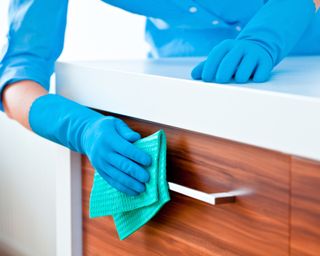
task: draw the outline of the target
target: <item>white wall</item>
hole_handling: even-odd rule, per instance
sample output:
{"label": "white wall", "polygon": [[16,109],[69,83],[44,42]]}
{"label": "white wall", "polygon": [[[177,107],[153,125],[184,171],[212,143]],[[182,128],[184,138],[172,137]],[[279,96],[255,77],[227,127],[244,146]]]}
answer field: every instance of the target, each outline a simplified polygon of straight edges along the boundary
{"label": "white wall", "polygon": [[[148,50],[148,46],[144,41],[144,24],[145,18],[143,17],[131,14],[117,8],[110,6],[99,0],[70,0],[68,18],[68,23],[65,46],[63,53],[61,57],[65,60],[98,59],[117,59],[140,58],[144,58]],[[9,0],[0,0],[0,47],[5,42],[4,37],[7,30],[7,7]]]}
{"label": "white wall", "polygon": [[[56,232],[55,227],[56,221],[55,210],[55,172],[57,167],[53,164],[59,160],[56,146],[39,138],[10,121],[2,114],[0,114],[0,249],[0,255],[17,255],[48,256],[56,254],[55,241]],[[100,59],[145,58],[148,48],[144,41],[144,18],[130,14],[109,6],[98,0],[71,0],[69,6],[69,14],[65,48],[61,60]],[[0,49],[5,41],[4,37],[7,30],[6,14],[9,0],[0,0]]]}
{"label": "white wall", "polygon": [[144,41],[144,26],[145,18],[140,16],[134,15],[114,7],[112,7],[99,0],[71,0],[69,5],[68,26],[66,36],[65,48],[61,59],[116,59],[143,58],[147,55],[148,46]]}

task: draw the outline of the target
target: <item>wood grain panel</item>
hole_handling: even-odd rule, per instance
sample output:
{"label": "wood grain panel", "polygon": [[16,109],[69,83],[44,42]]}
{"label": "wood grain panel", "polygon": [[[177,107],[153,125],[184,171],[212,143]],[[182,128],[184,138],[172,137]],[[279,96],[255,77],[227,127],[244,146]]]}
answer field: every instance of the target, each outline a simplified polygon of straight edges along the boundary
{"label": "wood grain panel", "polygon": [[313,162],[306,160],[295,158],[292,159],[292,195],[291,234],[291,255],[296,256],[320,256],[320,163]]}
{"label": "wood grain panel", "polygon": [[172,201],[164,207],[156,217],[144,227],[126,240],[121,242],[117,238],[112,222],[109,217],[94,219],[88,219],[88,203],[93,171],[87,159],[83,157],[83,195],[84,249],[85,255],[174,255],[178,254],[189,255],[288,255],[289,246],[288,242],[289,238],[288,218],[289,214],[289,179],[290,157],[277,153],[188,131],[129,118],[122,118],[131,126],[145,137],[161,128],[165,130],[168,138],[168,179],[179,184],[207,192],[219,192],[237,189],[248,189],[250,194],[237,198],[236,203],[216,206],[212,206],[172,193]]}

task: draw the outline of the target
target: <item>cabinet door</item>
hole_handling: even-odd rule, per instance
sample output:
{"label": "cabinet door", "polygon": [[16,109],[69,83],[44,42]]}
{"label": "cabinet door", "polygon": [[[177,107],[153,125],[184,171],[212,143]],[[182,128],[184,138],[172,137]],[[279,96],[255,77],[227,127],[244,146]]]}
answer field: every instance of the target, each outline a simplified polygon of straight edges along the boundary
{"label": "cabinet door", "polygon": [[296,256],[320,256],[320,163],[310,161],[296,158],[293,158],[292,163],[292,195],[291,236],[291,255]]}
{"label": "cabinet door", "polygon": [[112,219],[108,217],[93,219],[88,218],[89,197],[94,171],[84,156],[83,160],[83,242],[85,255],[232,255],[241,255],[245,256],[254,255],[288,255],[289,242],[289,230],[288,226],[289,210],[289,181],[290,157],[282,154],[205,135],[130,118],[123,118],[131,127],[146,136],[162,128],[166,131],[168,142],[168,159],[167,164],[168,180],[198,190],[211,193],[242,189],[249,193],[238,197],[235,203],[224,204],[213,206],[186,197],[175,193],[171,193],[172,199],[151,221],[130,237],[123,241],[119,241]]}

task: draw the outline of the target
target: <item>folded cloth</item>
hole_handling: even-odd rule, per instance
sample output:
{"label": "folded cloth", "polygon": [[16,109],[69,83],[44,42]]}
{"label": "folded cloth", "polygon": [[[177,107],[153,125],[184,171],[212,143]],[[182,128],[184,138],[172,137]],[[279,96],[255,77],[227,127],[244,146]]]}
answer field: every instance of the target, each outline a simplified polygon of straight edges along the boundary
{"label": "folded cloth", "polygon": [[123,193],[110,186],[96,171],[94,175],[94,179],[90,199],[90,207],[89,205],[90,218],[112,215],[115,223],[120,240],[124,239],[136,231],[151,219],[161,208],[164,204],[170,200],[168,185],[166,178],[166,137],[164,131],[161,130],[150,136],[142,139],[134,143],[137,147],[149,154],[152,158],[152,165],[147,168],[150,175],[150,179],[148,183],[146,183],[146,191],[137,196],[130,196]]}

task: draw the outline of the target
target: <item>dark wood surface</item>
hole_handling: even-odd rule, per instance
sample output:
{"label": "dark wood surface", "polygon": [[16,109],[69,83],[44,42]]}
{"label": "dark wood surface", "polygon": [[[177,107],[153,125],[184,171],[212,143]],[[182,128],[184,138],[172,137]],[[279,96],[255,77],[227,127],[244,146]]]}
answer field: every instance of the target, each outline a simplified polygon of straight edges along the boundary
{"label": "dark wood surface", "polygon": [[306,160],[295,158],[292,159],[292,200],[291,229],[291,255],[296,256],[320,256],[320,163],[317,163]]}
{"label": "dark wood surface", "polygon": [[289,247],[289,183],[290,157],[282,154],[179,129],[128,118],[123,118],[127,123],[145,137],[160,129],[164,129],[168,139],[168,162],[167,171],[169,180],[192,188],[207,192],[223,192],[238,189],[248,189],[250,194],[237,198],[236,203],[212,206],[171,192],[172,200],[159,213],[155,218],[137,232],[124,241],[119,241],[111,217],[88,219],[89,194],[91,189],[93,170],[88,160],[83,156],[83,241],[84,255],[222,255],[274,255],[288,255]]}

